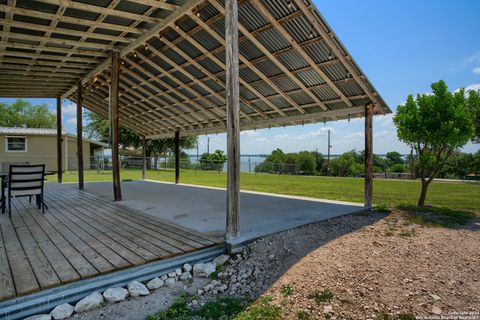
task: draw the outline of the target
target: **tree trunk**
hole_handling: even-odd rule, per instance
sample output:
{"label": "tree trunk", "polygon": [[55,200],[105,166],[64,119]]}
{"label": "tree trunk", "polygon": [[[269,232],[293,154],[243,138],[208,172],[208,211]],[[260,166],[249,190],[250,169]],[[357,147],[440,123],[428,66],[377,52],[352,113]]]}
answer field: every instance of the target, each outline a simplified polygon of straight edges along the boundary
{"label": "tree trunk", "polygon": [[425,178],[422,178],[421,182],[422,184],[421,194],[417,205],[419,208],[423,208],[424,206],[425,201],[429,184],[428,181],[425,180]]}
{"label": "tree trunk", "polygon": [[151,162],[152,150],[150,148],[146,148],[146,168],[147,170],[151,170],[152,169],[151,166]]}

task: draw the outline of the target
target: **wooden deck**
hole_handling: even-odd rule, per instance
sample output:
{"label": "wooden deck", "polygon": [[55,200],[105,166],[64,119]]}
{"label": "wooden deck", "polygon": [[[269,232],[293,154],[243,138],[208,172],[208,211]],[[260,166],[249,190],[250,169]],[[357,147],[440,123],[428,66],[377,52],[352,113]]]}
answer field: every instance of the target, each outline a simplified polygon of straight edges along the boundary
{"label": "wooden deck", "polygon": [[220,241],[203,234],[168,224],[160,220],[115,203],[106,201],[86,192],[82,192],[70,186],[64,186],[52,183],[46,185],[46,202],[50,209],[43,215],[34,205],[29,203],[27,197],[13,200],[12,217],[11,221],[6,214],[0,214],[0,301],[82,279],[182,254],[218,244]]}

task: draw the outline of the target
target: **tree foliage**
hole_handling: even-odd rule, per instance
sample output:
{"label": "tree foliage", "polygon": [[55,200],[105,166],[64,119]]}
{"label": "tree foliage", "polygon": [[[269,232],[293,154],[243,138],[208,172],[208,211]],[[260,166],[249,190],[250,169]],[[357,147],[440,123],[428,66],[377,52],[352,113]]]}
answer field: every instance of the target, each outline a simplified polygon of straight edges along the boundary
{"label": "tree foliage", "polygon": [[223,168],[227,160],[227,157],[222,150],[215,150],[215,152],[213,153],[203,153],[200,159],[200,165],[201,169],[206,170],[214,170],[221,171]]}
{"label": "tree foliage", "polygon": [[48,104],[33,105],[29,102],[22,99],[18,99],[12,103],[4,103],[0,102],[0,126],[5,127],[43,128],[56,128],[56,115],[48,109]]}
{"label": "tree foliage", "polygon": [[400,140],[412,146],[418,157],[418,167],[422,185],[422,191],[419,199],[418,206],[423,207],[429,185],[455,150],[465,145],[474,135],[473,108],[472,104],[477,100],[466,97],[463,89],[453,93],[448,91],[447,85],[443,80],[430,85],[434,94],[418,94],[415,99],[412,95],[408,96],[406,103],[397,107],[397,113],[394,119],[397,129],[397,134]]}
{"label": "tree foliage", "polygon": [[[88,122],[84,129],[88,137],[97,140],[108,143],[110,136],[110,130],[109,121],[101,116],[91,112],[86,112],[85,115],[88,120]],[[175,144],[174,138],[168,138],[166,139],[152,140],[147,143],[146,150],[147,157],[154,156],[158,156],[164,153],[173,152]],[[122,148],[130,147],[131,148],[138,149],[142,144],[142,138],[138,135],[130,130],[123,128],[119,128],[119,142]],[[180,142],[180,147],[186,149],[190,149],[195,147],[197,142],[197,136],[187,136],[185,137],[181,137]]]}

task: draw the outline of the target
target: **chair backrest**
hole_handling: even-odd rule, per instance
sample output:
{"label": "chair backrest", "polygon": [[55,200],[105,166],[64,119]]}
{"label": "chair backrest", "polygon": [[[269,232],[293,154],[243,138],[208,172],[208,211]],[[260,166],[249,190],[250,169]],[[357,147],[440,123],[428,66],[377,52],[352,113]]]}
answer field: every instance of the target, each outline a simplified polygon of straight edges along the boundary
{"label": "chair backrest", "polygon": [[27,165],[31,164],[27,161],[28,162],[2,162],[2,172],[5,173],[9,173],[9,167],[12,165]]}
{"label": "chair backrest", "polygon": [[40,165],[9,165],[8,187],[9,195],[12,196],[33,195],[42,194],[43,192],[45,169],[45,165],[44,164]]}

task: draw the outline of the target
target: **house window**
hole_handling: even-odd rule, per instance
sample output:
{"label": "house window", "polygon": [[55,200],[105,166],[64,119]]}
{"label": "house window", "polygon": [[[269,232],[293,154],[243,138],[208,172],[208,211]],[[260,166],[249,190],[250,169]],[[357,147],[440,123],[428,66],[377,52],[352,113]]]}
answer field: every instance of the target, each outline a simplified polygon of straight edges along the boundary
{"label": "house window", "polygon": [[26,137],[7,137],[6,150],[8,152],[19,152],[26,151]]}

